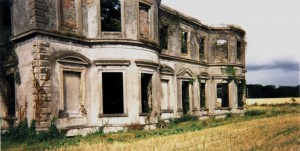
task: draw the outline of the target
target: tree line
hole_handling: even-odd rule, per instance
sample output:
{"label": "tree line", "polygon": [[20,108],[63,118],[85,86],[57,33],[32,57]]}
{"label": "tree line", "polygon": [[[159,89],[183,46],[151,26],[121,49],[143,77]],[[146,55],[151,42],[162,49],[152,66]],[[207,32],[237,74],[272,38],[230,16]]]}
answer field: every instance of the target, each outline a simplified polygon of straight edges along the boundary
{"label": "tree line", "polygon": [[255,84],[248,84],[247,87],[247,97],[250,98],[274,98],[293,97],[300,97],[300,85],[296,86],[281,86],[277,87],[274,85],[266,85],[266,86]]}

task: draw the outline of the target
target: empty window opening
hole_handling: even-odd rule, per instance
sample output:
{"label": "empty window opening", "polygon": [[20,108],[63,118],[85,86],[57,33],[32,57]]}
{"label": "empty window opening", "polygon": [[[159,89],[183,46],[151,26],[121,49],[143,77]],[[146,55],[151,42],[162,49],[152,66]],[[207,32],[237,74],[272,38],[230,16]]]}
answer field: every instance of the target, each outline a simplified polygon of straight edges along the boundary
{"label": "empty window opening", "polygon": [[199,45],[199,53],[200,59],[204,59],[205,58],[205,54],[204,56],[205,52],[204,53],[205,49],[205,38],[200,38]]}
{"label": "empty window opening", "polygon": [[139,8],[139,25],[140,35],[144,37],[149,37],[150,35],[150,24],[151,20],[150,15],[150,6],[143,4],[140,3]]}
{"label": "empty window opening", "polygon": [[64,99],[64,110],[66,114],[67,112],[69,116],[75,115],[79,113],[80,106],[80,102],[82,98],[81,87],[81,73],[79,72],[64,71],[63,74],[63,81]]}
{"label": "empty window opening", "polygon": [[1,84],[3,84],[2,91],[1,89],[1,94],[3,98],[2,102],[3,101],[4,101],[6,109],[7,109],[7,116],[10,117],[14,117],[16,116],[15,101],[15,79],[13,74],[12,74],[5,76],[5,80],[1,81]]}
{"label": "empty window opening", "polygon": [[243,101],[244,87],[242,86],[245,86],[241,83],[239,83],[238,86],[238,107],[243,107]]}
{"label": "empty window opening", "polygon": [[183,114],[187,114],[189,110],[189,97],[190,99],[189,92],[189,82],[187,81],[182,81],[182,104]]}
{"label": "empty window opening", "polygon": [[181,33],[181,53],[187,54],[188,53],[187,50],[188,37],[188,33],[183,31]]}
{"label": "empty window opening", "polygon": [[102,77],[103,99],[103,114],[117,114],[124,113],[124,106],[123,83],[123,73],[111,72],[104,72],[106,73],[102,73]]}
{"label": "empty window opening", "polygon": [[226,83],[221,83],[217,85],[217,107],[229,107],[228,89],[228,84]]}
{"label": "empty window opening", "polygon": [[202,108],[206,108],[206,104],[205,89],[205,83],[201,83],[200,86],[200,107]]}
{"label": "empty window opening", "polygon": [[228,41],[223,39],[219,39],[218,41],[217,39],[217,58],[221,60],[225,59],[225,61],[228,57]]}
{"label": "empty window opening", "polygon": [[162,26],[161,30],[160,28],[160,34],[159,32],[160,36],[160,45],[162,49],[168,49],[168,26]]}
{"label": "empty window opening", "polygon": [[115,32],[120,32],[121,30],[121,7],[120,0],[100,0],[101,2],[101,29],[102,31]]}
{"label": "empty window opening", "polygon": [[241,52],[242,54],[241,46],[241,42],[237,41],[237,45],[236,43],[237,46],[237,50],[236,48],[237,54],[237,60],[240,61],[241,61]]}
{"label": "empty window opening", "polygon": [[141,91],[142,99],[141,101],[142,113],[150,113],[152,109],[152,74],[148,74],[142,73],[141,76]]}
{"label": "empty window opening", "polygon": [[161,81],[162,89],[162,97],[161,102],[162,100],[161,104],[161,108],[166,110],[167,109],[169,108],[169,81],[167,80],[163,80]]}

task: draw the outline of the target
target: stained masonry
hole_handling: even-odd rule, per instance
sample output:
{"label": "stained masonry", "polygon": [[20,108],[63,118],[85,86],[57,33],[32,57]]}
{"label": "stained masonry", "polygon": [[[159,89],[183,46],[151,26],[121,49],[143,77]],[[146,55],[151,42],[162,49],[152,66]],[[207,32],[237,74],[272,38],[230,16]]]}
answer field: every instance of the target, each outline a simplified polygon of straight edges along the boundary
{"label": "stained masonry", "polygon": [[[58,128],[70,130],[68,135],[80,134],[84,135],[98,127],[104,126],[106,132],[121,130],[125,126],[132,123],[139,123],[148,128],[154,128],[158,120],[166,120],[179,117],[186,113],[202,118],[210,116],[222,116],[230,112],[234,114],[243,114],[243,110],[245,75],[245,31],[236,25],[230,25],[222,27],[211,27],[201,23],[200,21],[161,4],[161,0],[116,0],[112,1],[100,0],[20,0],[11,2],[12,22],[12,40],[19,62],[18,67],[22,83],[15,85],[16,114],[12,114],[18,123],[25,118],[29,121],[36,120],[38,129],[46,129],[54,118]],[[1,118],[8,118],[7,106],[1,104]],[[1,96],[1,103],[5,101],[5,97]],[[8,123],[2,122],[3,128]]]}

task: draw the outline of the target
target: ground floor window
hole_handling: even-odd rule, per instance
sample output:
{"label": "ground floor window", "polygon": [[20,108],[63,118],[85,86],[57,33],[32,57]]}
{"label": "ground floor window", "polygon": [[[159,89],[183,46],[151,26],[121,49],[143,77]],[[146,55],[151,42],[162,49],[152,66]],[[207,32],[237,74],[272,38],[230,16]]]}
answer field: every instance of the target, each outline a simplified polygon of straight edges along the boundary
{"label": "ground floor window", "polygon": [[102,75],[102,85],[103,91],[102,89],[103,97],[103,114],[115,114],[124,113],[124,104],[123,77],[123,73],[119,72],[103,72]]}
{"label": "ground floor window", "polygon": [[237,88],[238,90],[238,97],[237,95],[238,99],[238,107],[243,107],[243,99],[244,89],[244,85],[241,83],[239,83]]}
{"label": "ground floor window", "polygon": [[205,83],[200,83],[200,107],[202,108],[206,108],[206,104],[205,89]]}
{"label": "ground floor window", "polygon": [[82,94],[81,87],[82,89],[81,82],[81,72],[64,71],[63,74],[63,87],[64,93],[63,91],[64,97],[63,95],[64,101],[64,112],[71,116],[74,115],[79,114],[80,104],[82,98]]}
{"label": "ground floor window", "polygon": [[229,107],[229,103],[228,90],[228,83],[220,83],[218,84],[217,85],[217,107]]}
{"label": "ground floor window", "polygon": [[161,107],[163,110],[167,110],[169,107],[169,80],[161,80],[162,92]]}
{"label": "ground floor window", "polygon": [[189,98],[190,100],[189,91],[189,81],[182,81],[182,104],[183,114],[187,114],[189,110]]}
{"label": "ground floor window", "polygon": [[150,74],[142,73],[141,76],[141,105],[142,113],[150,113],[152,109],[152,74]]}

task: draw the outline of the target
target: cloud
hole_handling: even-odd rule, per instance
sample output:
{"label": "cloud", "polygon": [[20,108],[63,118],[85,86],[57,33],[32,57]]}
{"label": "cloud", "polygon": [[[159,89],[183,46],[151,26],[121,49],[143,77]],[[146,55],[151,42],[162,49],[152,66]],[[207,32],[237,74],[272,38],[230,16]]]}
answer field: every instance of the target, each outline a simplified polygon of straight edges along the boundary
{"label": "cloud", "polygon": [[291,60],[278,60],[274,61],[274,62],[270,64],[260,65],[247,65],[247,70],[249,71],[266,70],[279,69],[287,71],[299,71],[299,63],[295,61]]}

